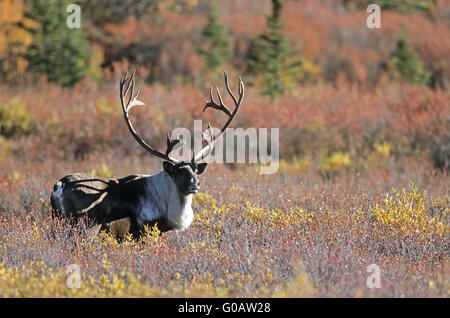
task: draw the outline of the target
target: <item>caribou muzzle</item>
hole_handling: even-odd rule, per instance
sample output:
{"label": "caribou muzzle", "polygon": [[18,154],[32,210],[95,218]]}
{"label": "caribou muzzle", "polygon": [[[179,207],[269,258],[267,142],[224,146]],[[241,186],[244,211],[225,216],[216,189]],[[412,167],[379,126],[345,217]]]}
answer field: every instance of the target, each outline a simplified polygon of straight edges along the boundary
{"label": "caribou muzzle", "polygon": [[200,181],[196,178],[192,178],[194,177],[190,178],[189,183],[186,190],[185,194],[194,194],[199,192],[200,186]]}

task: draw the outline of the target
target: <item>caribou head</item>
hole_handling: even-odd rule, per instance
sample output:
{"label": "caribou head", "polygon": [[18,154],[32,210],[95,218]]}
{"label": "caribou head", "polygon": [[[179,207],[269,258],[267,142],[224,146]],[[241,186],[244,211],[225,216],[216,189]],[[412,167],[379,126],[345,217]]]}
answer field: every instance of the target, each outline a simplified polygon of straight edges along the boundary
{"label": "caribou head", "polygon": [[129,115],[129,111],[135,106],[146,105],[137,99],[140,93],[139,89],[134,95],[135,82],[134,80],[135,70],[129,78],[126,74],[120,81],[120,98],[125,121],[130,132],[137,142],[147,151],[151,154],[159,158],[163,159],[163,169],[175,182],[180,192],[184,194],[198,193],[200,184],[197,176],[206,170],[207,163],[202,162],[212,151],[214,147],[214,143],[220,138],[231,123],[238,112],[244,96],[244,85],[241,79],[239,79],[239,95],[237,99],[229,87],[228,75],[225,71],[224,75],[226,88],[232,99],[235,105],[232,113],[224,103],[219,89],[216,87],[219,104],[214,99],[212,85],[210,88],[210,101],[204,106],[203,111],[208,108],[212,108],[220,111],[226,114],[228,119],[219,131],[214,135],[211,131],[211,125],[208,124],[209,135],[203,134],[203,138],[208,144],[197,153],[193,151],[193,155],[191,160],[187,162],[177,160],[171,156],[171,152],[184,143],[179,139],[171,139],[169,133],[167,136],[167,145],[165,154],[151,147],[135,130],[132,124]]}

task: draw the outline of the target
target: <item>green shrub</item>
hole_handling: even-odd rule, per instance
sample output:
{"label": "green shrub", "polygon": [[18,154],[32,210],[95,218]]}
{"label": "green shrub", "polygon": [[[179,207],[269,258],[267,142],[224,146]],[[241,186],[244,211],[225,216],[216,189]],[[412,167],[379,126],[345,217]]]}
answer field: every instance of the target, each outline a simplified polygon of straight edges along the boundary
{"label": "green shrub", "polygon": [[71,3],[67,0],[35,0],[30,2],[25,15],[40,26],[32,31],[32,42],[27,50],[26,57],[33,72],[39,75],[46,75],[49,81],[57,83],[64,87],[71,87],[85,77],[89,64],[89,59],[90,53],[85,33],[77,29],[69,29],[66,24],[67,15],[66,8]]}
{"label": "green shrub", "polygon": [[207,68],[215,72],[220,71],[225,63],[230,60],[232,53],[230,49],[231,40],[228,34],[228,30],[224,26],[219,23],[219,11],[217,7],[217,3],[213,3],[211,6],[207,24],[202,31],[202,36],[209,46],[206,48],[197,48],[197,52],[204,61]]}
{"label": "green shrub", "polygon": [[392,56],[390,63],[393,67],[399,74],[403,80],[404,80],[409,84],[420,84],[424,85],[428,84],[430,77],[430,73],[424,68],[422,63],[419,57],[410,46],[409,41],[407,34],[404,31],[399,38],[397,42],[397,47]]}
{"label": "green shrub", "polygon": [[280,0],[272,0],[272,14],[267,20],[268,32],[260,35],[253,43],[249,53],[248,60],[249,72],[258,76],[262,76],[262,93],[273,98],[279,96],[292,89],[299,80],[303,72],[302,58],[299,51],[292,49],[288,38],[283,32],[284,25],[281,20],[281,15],[283,2]]}

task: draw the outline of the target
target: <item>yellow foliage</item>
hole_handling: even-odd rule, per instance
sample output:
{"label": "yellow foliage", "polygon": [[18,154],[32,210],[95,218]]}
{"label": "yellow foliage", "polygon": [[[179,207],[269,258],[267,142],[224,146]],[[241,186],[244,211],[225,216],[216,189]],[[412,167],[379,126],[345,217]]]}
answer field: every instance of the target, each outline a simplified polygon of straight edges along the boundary
{"label": "yellow foliage", "polygon": [[7,157],[9,153],[11,145],[11,142],[2,136],[0,134],[0,159]]}
{"label": "yellow foliage", "polygon": [[81,268],[80,288],[69,288],[66,283],[69,276],[64,269],[55,269],[46,267],[43,262],[32,262],[21,267],[12,267],[6,268],[3,263],[0,263],[0,297],[160,297],[165,296],[165,292],[156,288],[151,287],[132,274],[127,272],[106,274],[105,273],[97,276],[91,276],[84,273]]}
{"label": "yellow foliage", "polygon": [[91,174],[98,176],[100,176],[106,178],[112,178],[114,175],[114,173],[109,166],[105,163],[101,163],[100,165],[95,168],[91,171]]}
{"label": "yellow foliage", "polygon": [[49,209],[51,208],[50,203],[48,199],[44,199],[43,197],[40,197],[39,200],[44,208]]}
{"label": "yellow foliage", "polygon": [[199,223],[203,225],[211,228],[216,229],[222,228],[223,224],[222,219],[228,212],[231,205],[223,205],[219,207],[216,204],[209,209],[203,209],[195,215],[194,220]]}
{"label": "yellow foliage", "polygon": [[297,264],[296,269],[296,277],[279,287],[277,291],[275,292],[273,296],[282,298],[295,297],[300,297],[298,298],[307,297],[313,297],[318,295],[318,292],[309,278],[302,264]]}
{"label": "yellow foliage", "polygon": [[222,219],[228,212],[232,205],[226,205],[218,206],[217,201],[214,197],[209,194],[200,193],[195,196],[193,201],[194,207],[199,208],[196,212],[194,218],[194,223],[200,224],[209,228],[218,229],[223,226]]}
{"label": "yellow foliage", "polygon": [[258,206],[249,202],[246,202],[246,205],[244,209],[247,215],[252,222],[257,222],[265,220],[272,221],[274,221],[280,218],[281,218],[282,211],[271,209],[267,209]]}
{"label": "yellow foliage", "polygon": [[296,172],[300,172],[308,170],[311,166],[311,161],[308,157],[304,156],[305,157],[295,157],[289,162],[283,159],[279,160],[279,165],[278,172],[281,173]]}
{"label": "yellow foliage", "polygon": [[36,222],[33,222],[32,225],[32,238],[33,242],[38,242],[40,238],[39,230],[38,230]]}
{"label": "yellow foliage", "polygon": [[161,233],[157,225],[157,223],[154,224],[154,225],[150,227],[151,226],[144,225],[144,232],[147,237],[151,238],[155,243],[159,241]]}
{"label": "yellow foliage", "polygon": [[13,170],[11,176],[10,174],[9,179],[13,181],[17,181],[20,180],[21,176],[19,172],[17,170]]}
{"label": "yellow foliage", "polygon": [[[314,212],[308,212],[296,206],[292,207],[287,211],[283,211],[278,209],[269,209],[264,207],[260,207],[250,202],[246,202],[244,209],[245,214],[251,222],[259,222],[264,221],[274,224],[282,224],[285,226],[313,223],[317,217]],[[232,204],[217,206],[217,201],[209,194],[200,193],[197,198],[194,198],[194,206],[204,206],[195,215],[194,222],[213,229],[219,229],[223,227],[223,219],[230,210],[237,210],[241,208]]]}
{"label": "yellow foliage", "polygon": [[316,214],[313,212],[307,212],[303,209],[300,208],[296,206],[289,208],[289,212],[285,217],[285,222],[291,223],[302,224],[313,223],[316,219]]}
{"label": "yellow foliage", "polygon": [[193,199],[193,204],[197,206],[203,206],[207,205],[208,206],[212,206],[217,204],[217,202],[213,196],[209,194],[205,193],[199,193],[195,195]]}
{"label": "yellow foliage", "polygon": [[108,119],[115,114],[117,110],[117,108],[113,107],[118,105],[111,105],[106,98],[102,97],[98,99],[97,99],[95,103],[95,107],[100,117]]}
{"label": "yellow foliage", "polygon": [[23,0],[0,0],[0,73],[7,77],[2,80],[10,81],[15,79],[18,75],[23,73],[28,65],[26,59],[23,57],[32,40],[31,34],[23,28],[18,26],[19,21],[29,28],[35,28],[36,24],[31,20],[23,16],[24,6]]}
{"label": "yellow foliage", "polygon": [[284,212],[278,209],[269,209],[263,208],[247,202],[245,207],[245,211],[252,222],[269,221],[275,224],[280,223],[284,225],[296,224],[294,225],[312,223],[316,218],[315,212],[308,212],[296,206],[292,207],[286,212]]}
{"label": "yellow foliage", "polygon": [[56,269],[47,267],[44,262],[31,262],[20,267],[5,267],[4,263],[0,263],[0,297],[105,297],[229,297],[233,291],[242,287],[246,281],[252,278],[250,274],[232,273],[226,273],[223,278],[215,280],[210,273],[194,275],[191,281],[180,282],[180,274],[176,272],[174,280],[164,287],[153,287],[138,275],[123,270],[119,273],[111,273],[109,261],[105,257],[103,265],[105,273],[94,275],[87,274],[80,267],[79,288],[70,288],[68,283],[71,273],[67,273],[64,268]]}
{"label": "yellow foliage", "polygon": [[414,185],[413,190],[408,191],[404,188],[400,191],[393,189],[393,195],[387,195],[383,205],[377,204],[371,211],[372,215],[375,219],[375,221],[383,225],[392,231],[399,232],[405,234],[417,234],[424,238],[434,235],[445,236],[450,233],[450,229],[449,225],[445,223],[445,219],[430,216],[424,202],[425,198],[425,194],[419,192]]}
{"label": "yellow foliage", "polygon": [[342,171],[347,171],[350,169],[351,161],[350,156],[348,153],[344,153],[344,152],[339,151],[334,153],[330,155],[332,156],[327,157],[323,163],[321,169],[323,172],[328,174],[331,173],[336,173]]}
{"label": "yellow foliage", "polygon": [[302,64],[304,68],[304,70],[310,77],[314,77],[318,76],[321,72],[321,66],[308,59],[304,58],[302,60]]}
{"label": "yellow foliage", "polygon": [[57,143],[60,136],[64,133],[65,127],[61,123],[58,117],[54,114],[52,114],[47,120],[45,124],[45,128],[46,134],[49,138],[51,143]]}
{"label": "yellow foliage", "polygon": [[99,233],[98,240],[102,246],[113,247],[117,247],[119,244],[115,237],[109,233],[108,233],[104,230]]}
{"label": "yellow foliage", "polygon": [[8,137],[26,135],[33,133],[36,129],[36,123],[35,119],[28,111],[18,98],[15,98],[7,104],[0,105],[0,134]]}
{"label": "yellow foliage", "polygon": [[311,163],[309,159],[306,157],[299,158],[295,157],[293,161],[293,167],[295,171],[302,171],[306,170],[310,167]]}
{"label": "yellow foliage", "polygon": [[374,145],[374,149],[376,154],[382,157],[388,157],[390,156],[391,148],[392,147],[391,144],[385,141],[381,142],[383,143],[375,143]]}

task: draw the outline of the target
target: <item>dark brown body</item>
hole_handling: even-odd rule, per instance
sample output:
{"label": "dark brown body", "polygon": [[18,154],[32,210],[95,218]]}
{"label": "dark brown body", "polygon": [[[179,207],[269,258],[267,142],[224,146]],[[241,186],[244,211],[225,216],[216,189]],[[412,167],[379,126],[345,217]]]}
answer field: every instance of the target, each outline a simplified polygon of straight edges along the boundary
{"label": "dark brown body", "polygon": [[[52,212],[54,216],[71,219],[72,224],[76,224],[80,218],[85,218],[90,226],[97,231],[106,230],[118,238],[123,238],[130,232],[135,238],[139,238],[143,230],[143,225],[152,226],[156,223],[162,232],[176,228],[169,225],[159,204],[158,199],[149,197],[152,192],[148,190],[149,179],[153,176],[133,175],[119,179],[108,179],[84,173],[75,173],[62,178],[55,184],[51,197]],[[154,218],[139,224],[141,208],[144,198],[151,201],[154,211]],[[168,178],[159,178],[164,180]]]}

